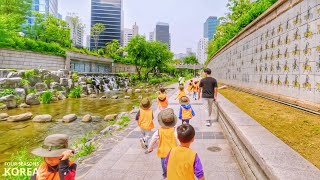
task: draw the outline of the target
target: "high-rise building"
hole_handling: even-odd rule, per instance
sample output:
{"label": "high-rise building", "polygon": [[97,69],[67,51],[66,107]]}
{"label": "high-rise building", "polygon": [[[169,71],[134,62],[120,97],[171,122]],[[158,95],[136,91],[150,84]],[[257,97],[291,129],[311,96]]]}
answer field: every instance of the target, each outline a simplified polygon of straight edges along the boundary
{"label": "high-rise building", "polygon": [[[31,10],[34,11],[44,14],[50,14],[58,18],[59,18],[58,9],[58,0],[32,0],[32,5]],[[27,23],[32,26],[34,23],[35,16],[33,15],[32,15],[28,17]]]}
{"label": "high-rise building", "polygon": [[80,22],[76,23],[78,24],[73,24],[72,21],[72,17],[70,16],[66,16],[65,21],[67,22],[70,29],[70,35],[72,42],[73,45],[77,47],[83,47],[84,39],[84,25]]}
{"label": "high-rise building", "polygon": [[[91,27],[97,23],[101,23],[106,27],[105,31],[104,31],[100,34],[98,44],[98,48],[104,47],[107,42],[110,42],[115,39],[119,41],[121,44],[122,29],[123,25],[122,18],[123,15],[122,10],[122,0],[91,0]],[[91,48],[95,48],[95,44],[93,38],[91,38],[90,43]]]}
{"label": "high-rise building", "polygon": [[167,44],[169,49],[171,49],[171,40],[170,42],[171,37],[170,36],[169,25],[168,23],[164,23],[160,22],[156,24],[155,35],[155,40],[158,41],[162,42]]}
{"label": "high-rise building", "polygon": [[133,34],[133,29],[129,29],[125,28],[123,32],[123,41],[122,45],[125,46],[127,46],[130,41],[134,35],[133,36],[134,32]]}
{"label": "high-rise building", "polygon": [[208,39],[210,42],[213,38],[216,32],[216,26],[219,25],[219,21],[217,17],[213,16],[210,16],[206,21],[204,24],[204,38],[208,38]]}
{"label": "high-rise building", "polygon": [[208,55],[207,55],[208,39],[209,38],[201,38],[198,43],[197,56],[198,61],[200,64],[204,64],[204,63],[207,59]]}
{"label": "high-rise building", "polygon": [[91,39],[90,35],[87,35],[86,38],[86,48],[89,49],[90,49],[90,37]]}
{"label": "high-rise building", "polygon": [[155,41],[155,33],[154,32],[150,32],[149,35],[149,41]]}
{"label": "high-rise building", "polygon": [[139,35],[139,26],[135,23],[133,26],[132,30],[133,34],[133,37]]}

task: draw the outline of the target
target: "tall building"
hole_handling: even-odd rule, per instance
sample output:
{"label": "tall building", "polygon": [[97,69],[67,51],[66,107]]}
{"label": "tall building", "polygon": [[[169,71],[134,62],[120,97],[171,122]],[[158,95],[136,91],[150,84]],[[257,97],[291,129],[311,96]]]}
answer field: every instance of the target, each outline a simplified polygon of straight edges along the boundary
{"label": "tall building", "polygon": [[209,38],[201,38],[198,43],[197,52],[197,57],[198,61],[200,64],[204,64],[204,63],[207,59],[208,55],[207,55],[208,39]]}
{"label": "tall building", "polygon": [[75,25],[72,23],[72,17],[70,16],[66,16],[65,21],[67,22],[70,29],[70,35],[72,42],[73,45],[77,47],[83,47],[84,39],[84,26],[81,22],[77,22],[79,23]]}
{"label": "tall building", "polygon": [[154,32],[150,32],[149,35],[149,41],[155,41],[155,33]]}
{"label": "tall building", "polygon": [[137,24],[135,23],[133,26],[132,30],[133,34],[133,37],[139,35],[139,28]]}
{"label": "tall building", "polygon": [[169,49],[171,49],[171,40],[170,42],[171,37],[170,36],[169,25],[168,23],[164,23],[160,22],[156,24],[155,35],[155,40],[158,41],[162,42],[167,44]]}
{"label": "tall building", "polygon": [[213,16],[210,16],[206,21],[204,24],[204,38],[208,38],[208,39],[210,42],[213,38],[216,32],[216,26],[219,25],[219,21],[217,17]]}
{"label": "tall building", "polygon": [[86,38],[86,48],[89,49],[90,49],[90,37],[91,39],[90,35],[87,35]]}
{"label": "tall building", "polygon": [[[98,48],[104,47],[107,42],[110,42],[115,39],[119,41],[120,43],[122,42],[121,38],[122,34],[121,35],[123,24],[122,17],[123,19],[122,6],[122,0],[91,0],[91,27],[97,23],[101,23],[106,27],[105,31],[104,31],[100,34],[98,44]],[[91,38],[90,43],[91,48],[95,48],[95,44],[93,38]]]}
{"label": "tall building", "polygon": [[130,41],[134,35],[133,36],[134,32],[133,34],[133,29],[129,29],[125,28],[123,32],[123,41],[122,45],[125,46],[127,46]]}
{"label": "tall building", "polygon": [[[32,5],[31,10],[34,11],[44,14],[50,14],[58,18],[59,18],[58,9],[58,0],[32,0]],[[35,16],[33,15],[32,15],[28,17],[27,23],[32,26],[34,23]]]}

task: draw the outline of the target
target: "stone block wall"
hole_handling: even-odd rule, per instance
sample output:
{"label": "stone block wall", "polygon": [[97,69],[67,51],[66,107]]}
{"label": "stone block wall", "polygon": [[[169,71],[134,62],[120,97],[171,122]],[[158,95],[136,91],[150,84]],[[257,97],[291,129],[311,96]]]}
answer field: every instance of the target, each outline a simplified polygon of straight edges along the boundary
{"label": "stone block wall", "polygon": [[122,64],[114,63],[114,66],[112,68],[112,72],[115,73],[127,72],[131,73],[135,73],[136,71],[136,67],[134,65],[130,65]]}
{"label": "stone block wall", "polygon": [[208,67],[212,69],[213,75],[219,80],[232,85],[264,91],[273,94],[277,94],[298,99],[299,100],[315,103],[320,103],[320,1],[316,0],[305,0],[301,1],[279,0],[276,4],[247,27],[236,37],[219,51],[209,62]]}
{"label": "stone block wall", "polygon": [[3,68],[21,69],[23,70],[28,69],[32,69],[42,67],[40,68],[51,70],[55,70],[64,69],[65,67],[65,58],[63,57],[48,55],[40,54],[29,51],[21,51],[5,49],[0,49],[0,69]]}

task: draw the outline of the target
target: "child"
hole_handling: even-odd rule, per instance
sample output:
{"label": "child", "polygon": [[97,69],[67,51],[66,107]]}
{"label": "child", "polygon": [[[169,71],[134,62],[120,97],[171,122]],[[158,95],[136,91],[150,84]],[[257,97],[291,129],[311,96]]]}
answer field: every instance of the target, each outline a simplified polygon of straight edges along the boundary
{"label": "child", "polygon": [[176,99],[180,99],[181,97],[186,96],[186,94],[184,90],[184,86],[179,86],[179,90],[177,95],[175,99],[176,101]]}
{"label": "child", "polygon": [[189,122],[192,118],[193,117],[195,116],[195,113],[191,106],[190,101],[190,100],[187,96],[183,96],[179,101],[180,105],[181,104],[179,112],[179,119],[182,120],[182,124],[189,124]]}
{"label": "child", "polygon": [[70,180],[74,180],[76,175],[76,169],[77,165],[69,160],[69,157],[73,154],[74,150],[68,148],[68,136],[64,134],[54,134],[46,137],[44,141],[42,148],[37,148],[32,151],[32,155],[33,154],[37,156],[44,157],[44,163],[40,166],[35,174],[31,178],[31,180],[48,180],[46,179],[55,180],[66,179]]}
{"label": "child", "polygon": [[193,80],[190,80],[190,82],[187,88],[188,93],[189,97],[190,95],[193,91],[193,85],[194,87],[193,83]]}
{"label": "child", "polygon": [[181,145],[176,147],[172,148],[165,160],[166,167],[167,173],[167,180],[193,179],[195,175],[199,180],[204,180],[204,174],[201,161],[197,153],[190,149],[190,145],[194,142],[195,130],[191,125],[187,124],[182,124],[177,129],[178,138]]}
{"label": "child", "polygon": [[153,117],[153,112],[151,108],[151,103],[149,99],[150,98],[143,98],[140,104],[140,109],[137,114],[136,117],[137,122],[138,120],[138,125],[140,128],[143,136],[144,137],[140,138],[141,147],[145,149],[149,148],[148,147],[148,141],[150,137],[151,130],[154,128]]}
{"label": "child", "polygon": [[160,93],[157,99],[158,101],[158,107],[160,111],[166,109],[168,106],[168,102],[167,97],[165,93],[165,88],[161,87],[160,89]]}
{"label": "child", "polygon": [[197,95],[199,91],[199,83],[198,85],[199,81],[195,81],[193,91],[193,97],[196,101],[197,99]]}
{"label": "child", "polygon": [[166,156],[172,148],[177,146],[178,142],[177,141],[177,137],[174,126],[175,126],[177,122],[177,118],[175,114],[173,109],[169,108],[162,111],[158,114],[158,121],[161,127],[153,134],[151,142],[149,147],[148,152],[149,153],[153,151],[153,147],[156,143],[158,140],[159,142],[157,154],[158,157],[161,158],[161,163],[163,171],[163,177],[166,178],[165,164],[164,164]]}

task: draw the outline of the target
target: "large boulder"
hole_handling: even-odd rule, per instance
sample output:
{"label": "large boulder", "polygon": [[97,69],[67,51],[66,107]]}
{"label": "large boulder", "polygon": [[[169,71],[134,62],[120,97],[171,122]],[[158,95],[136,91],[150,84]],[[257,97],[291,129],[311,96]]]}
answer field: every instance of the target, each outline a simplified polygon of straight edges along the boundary
{"label": "large boulder", "polygon": [[60,85],[58,82],[51,82],[50,84],[50,88],[53,89],[57,90],[61,90],[61,86]]}
{"label": "large boulder", "polygon": [[124,96],[124,99],[130,99],[130,96]]}
{"label": "large boulder", "polygon": [[0,87],[15,88],[20,87],[22,79],[19,77],[15,77],[13,78],[0,78]]}
{"label": "large boulder", "polygon": [[0,102],[5,103],[8,109],[9,108],[16,108],[17,106],[17,101],[15,96],[13,95],[8,95],[0,98]]}
{"label": "large boulder", "polygon": [[34,93],[31,93],[27,95],[26,100],[26,104],[31,105],[39,105],[40,103],[39,99],[38,98]]}
{"label": "large boulder", "polygon": [[62,92],[59,92],[58,96],[57,96],[59,100],[63,100],[67,98],[66,97]]}
{"label": "large boulder", "polygon": [[106,115],[104,118],[105,121],[115,120],[117,116],[117,114],[108,114],[110,115]]}
{"label": "large boulder", "polygon": [[82,93],[88,95],[88,86],[87,85],[83,85],[81,86],[82,92]]}
{"label": "large boulder", "polygon": [[127,92],[128,93],[130,94],[134,91],[132,89],[128,89]]}
{"label": "large boulder", "polygon": [[68,115],[67,115],[62,118],[62,122],[69,123],[75,121],[77,118],[78,117],[74,114],[70,114]]}
{"label": "large boulder", "polygon": [[60,71],[53,71],[50,73],[59,78],[57,81],[58,82],[61,80],[59,79],[64,77],[64,73]]}
{"label": "large boulder", "polygon": [[1,106],[0,104],[0,110],[4,110],[7,109],[7,108],[6,104],[2,104]]}
{"label": "large boulder", "polygon": [[43,78],[43,79],[47,79],[51,80],[55,82],[59,82],[60,81],[60,77],[59,76],[55,74],[50,72],[50,73],[44,75]]}
{"label": "large boulder", "polygon": [[114,99],[118,99],[118,97],[119,96],[115,95],[110,98]]}
{"label": "large boulder", "polygon": [[22,77],[22,74],[25,72],[21,71],[17,71],[19,72],[10,72],[7,76],[7,78],[13,78],[18,77]]}
{"label": "large boulder", "polygon": [[68,86],[68,78],[60,78],[60,85],[62,86],[66,86],[64,87]]}
{"label": "large boulder", "polygon": [[69,74],[69,70],[65,69],[61,69],[57,71],[60,72],[63,74],[64,78],[65,77],[69,76],[70,72]]}
{"label": "large boulder", "polygon": [[28,113],[25,113],[13,116],[9,116],[7,119],[7,121],[11,122],[15,122],[24,121],[30,120],[33,114],[30,112],[26,112]]}
{"label": "large boulder", "polygon": [[35,88],[38,92],[45,91],[46,91],[48,87],[47,86],[45,83],[37,83],[35,84]]}
{"label": "large boulder", "polygon": [[48,114],[43,114],[45,115],[37,115],[31,120],[34,122],[40,122],[38,123],[47,122],[51,122],[52,120],[52,116]]}
{"label": "large boulder", "polygon": [[15,88],[15,94],[18,96],[20,96],[20,102],[23,103],[25,102],[26,94],[26,93],[25,89],[21,88]]}
{"label": "large boulder", "polygon": [[9,116],[7,113],[0,113],[0,121],[6,121]]}
{"label": "large boulder", "polygon": [[96,94],[92,94],[91,93],[90,98],[97,98],[97,95]]}
{"label": "large boulder", "polygon": [[30,105],[26,104],[27,103],[23,103],[18,106],[20,108],[30,108]]}
{"label": "large boulder", "polygon": [[89,114],[88,114],[84,116],[83,117],[81,121],[84,122],[88,122],[92,121],[92,116]]}

